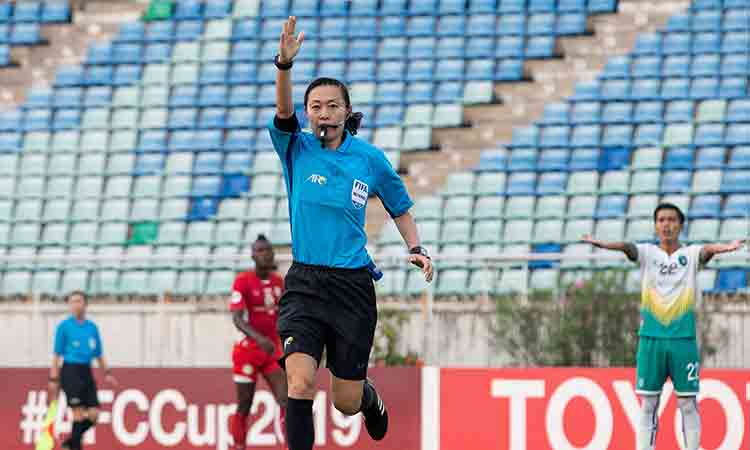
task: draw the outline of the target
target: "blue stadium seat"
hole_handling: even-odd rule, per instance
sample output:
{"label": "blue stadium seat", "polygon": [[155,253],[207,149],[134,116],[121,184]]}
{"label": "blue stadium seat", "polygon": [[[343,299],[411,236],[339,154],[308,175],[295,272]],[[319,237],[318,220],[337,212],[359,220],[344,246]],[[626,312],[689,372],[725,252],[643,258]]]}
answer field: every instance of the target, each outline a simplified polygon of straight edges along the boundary
{"label": "blue stadium seat", "polygon": [[24,119],[23,129],[26,131],[32,131],[45,130],[50,128],[52,113],[52,109],[33,109],[26,112]]}
{"label": "blue stadium seat", "polygon": [[426,38],[420,38],[410,39],[407,55],[409,60],[432,58],[435,54],[435,50],[436,42],[434,37],[430,37]]}
{"label": "blue stadium seat", "polygon": [[457,37],[461,37],[465,35],[465,16],[456,16],[453,15],[449,16],[441,16],[436,29],[436,35],[440,37],[449,37],[453,36]]}
{"label": "blue stadium seat", "polygon": [[740,54],[729,54],[722,56],[722,62],[720,71],[722,76],[734,76],[746,74],[750,65],[750,55]]}
{"label": "blue stadium seat", "polygon": [[570,142],[571,147],[595,147],[600,144],[601,132],[601,127],[598,125],[583,125],[574,127]]}
{"label": "blue stadium seat", "polygon": [[[312,15],[319,15],[324,17],[333,16],[346,16],[349,14],[348,7],[348,2],[341,2],[337,0],[321,0],[320,9],[318,13]],[[318,2],[314,0],[298,0],[294,5],[295,13],[300,7],[299,3],[301,2],[310,5],[307,7],[301,10],[315,8]]]}
{"label": "blue stadium seat", "polygon": [[542,171],[561,171],[568,170],[568,162],[570,155],[568,149],[548,149],[540,152],[539,160],[537,168]]}
{"label": "blue stadium seat", "polygon": [[500,150],[488,150],[481,152],[480,158],[480,162],[477,170],[482,171],[488,171],[492,172],[505,170],[506,166],[507,152]]}
{"label": "blue stadium seat", "polygon": [[326,39],[339,39],[346,35],[348,26],[347,19],[344,17],[329,17],[322,19],[320,26],[320,37]]}
{"label": "blue stadium seat", "polygon": [[588,0],[587,9],[589,12],[594,14],[599,13],[611,13],[616,11],[617,5],[618,0]]}
{"label": "blue stadium seat", "polygon": [[376,66],[374,61],[364,61],[352,61],[349,65],[346,78],[351,82],[364,81],[375,81],[375,68]]}
{"label": "blue stadium seat", "polygon": [[567,173],[563,172],[545,172],[540,176],[537,188],[537,195],[545,195],[562,194],[565,192],[567,184]]}
{"label": "blue stadium seat", "polygon": [[559,0],[557,10],[561,12],[584,12],[586,9],[586,0]]}
{"label": "blue stadium seat", "polygon": [[[0,150],[6,152],[10,151],[11,152],[21,150],[22,134],[13,132],[9,133],[5,132],[0,134]],[[0,124],[0,130],[5,131],[13,131],[8,129],[8,126]],[[5,116],[0,113],[0,119],[3,119]]]}
{"label": "blue stadium seat", "polygon": [[41,22],[41,9],[42,4],[40,2],[32,1],[30,2],[20,2],[14,3],[14,7],[12,20],[15,22]]}
{"label": "blue stadium seat", "polygon": [[746,97],[748,93],[748,81],[746,77],[730,77],[722,79],[719,91],[719,97],[724,98],[739,98]]}
{"label": "blue stadium seat", "polygon": [[570,126],[549,126],[541,129],[541,133],[539,141],[539,146],[543,148],[552,148],[567,147],[569,143],[570,133]]}
{"label": "blue stadium seat", "polygon": [[121,42],[141,42],[145,40],[146,31],[144,22],[128,22],[121,25],[117,36],[116,41]]}
{"label": "blue stadium seat", "polygon": [[581,102],[577,102],[572,105],[570,115],[570,124],[596,124],[601,122],[601,107],[602,103],[599,102],[583,101]]}
{"label": "blue stadium seat", "polygon": [[224,175],[222,178],[222,182],[220,194],[223,197],[238,197],[250,191],[250,178],[243,174],[234,174],[230,175]]}
{"label": "blue stadium seat", "polygon": [[409,64],[407,71],[406,80],[409,81],[431,81],[433,76],[433,60],[412,60]]}
{"label": "blue stadium seat", "polygon": [[406,53],[407,45],[407,39],[400,37],[388,38],[381,40],[377,51],[377,59],[402,59]]}
{"label": "blue stadium seat", "polygon": [[[526,14],[508,14],[506,15],[502,15],[499,19],[499,24],[497,27],[497,34],[505,36],[514,35],[522,35],[526,34],[527,25],[526,24]],[[536,33],[537,34],[545,34],[546,33]],[[531,25],[529,25],[530,30]]]}
{"label": "blue stadium seat", "polygon": [[21,127],[23,116],[21,111],[8,111],[0,112],[0,131],[17,131],[21,129]]}
{"label": "blue stadium seat", "polygon": [[708,78],[704,77],[702,78],[696,78],[692,80],[689,97],[693,99],[699,99],[697,100],[714,98],[717,96],[719,89],[719,82],[718,78]]}
{"label": "blue stadium seat", "polygon": [[544,108],[543,116],[538,123],[547,125],[558,124],[565,124],[570,122],[569,116],[571,109],[571,105],[568,103],[557,102],[555,103],[547,103]]}
{"label": "blue stadium seat", "polygon": [[611,102],[604,105],[601,116],[601,122],[609,124],[624,123],[630,123],[632,114],[633,104],[626,102]]}
{"label": "blue stadium seat", "polygon": [[693,165],[694,152],[692,148],[686,147],[673,147],[668,150],[664,159],[662,166],[663,170],[692,169]]}
{"label": "blue stadium seat", "polygon": [[80,107],[82,103],[83,90],[80,88],[65,88],[61,89],[55,89],[54,103],[55,107]]}
{"label": "blue stadium seat", "polygon": [[634,138],[632,144],[637,147],[661,145],[664,132],[664,125],[660,124],[643,124],[636,127]]}
{"label": "blue stadium seat", "polygon": [[204,10],[203,14],[206,19],[220,19],[228,16],[231,12],[232,4],[232,0],[212,0],[205,3],[204,6]]}
{"label": "blue stadium seat", "polygon": [[727,110],[726,119],[724,119],[728,122],[750,122],[750,99],[737,99],[729,102]]}
{"label": "blue stadium seat", "polygon": [[208,197],[217,196],[220,194],[221,178],[217,176],[195,176],[193,178],[191,191],[190,195],[193,197]]}
{"label": "blue stadium seat", "polygon": [[516,13],[524,13],[526,10],[526,0],[497,0],[498,4],[497,7],[499,12],[503,14]]}
{"label": "blue stadium seat", "polygon": [[228,65],[225,63],[209,63],[202,66],[199,77],[199,84],[205,85],[212,84],[226,84]]}
{"label": "blue stadium seat", "polygon": [[723,168],[725,164],[726,150],[724,147],[708,147],[704,148],[698,149],[696,155],[695,168],[700,170],[707,169]]}
{"label": "blue stadium seat", "polygon": [[630,92],[629,98],[640,101],[644,101],[661,99],[660,91],[661,83],[660,79],[635,79],[632,84],[632,88]]}
{"label": "blue stadium seat", "polygon": [[250,169],[252,162],[252,154],[245,151],[241,151],[239,152],[232,152],[226,153],[222,169],[223,174],[234,174],[247,173]]}
{"label": "blue stadium seat", "polygon": [[656,122],[663,120],[663,115],[664,103],[660,101],[643,101],[636,104],[635,110],[633,116],[633,121],[637,123]]}
{"label": "blue stadium seat", "polygon": [[201,20],[203,16],[202,8],[203,4],[200,0],[183,0],[176,3],[173,19],[180,21],[191,20]]}
{"label": "blue stadium seat", "polygon": [[0,43],[4,44],[8,44],[10,41],[9,37],[11,29],[10,25],[0,23]]}
{"label": "blue stadium seat", "polygon": [[694,115],[694,111],[695,107],[694,102],[688,101],[673,101],[667,103],[666,111],[664,120],[668,122],[692,122]]}
{"label": "blue stadium seat", "polygon": [[418,82],[416,83],[409,83],[406,94],[406,99],[407,103],[423,103],[432,102],[433,94],[433,83]]}
{"label": "blue stadium seat", "polygon": [[556,0],[528,0],[527,11],[531,13],[552,13],[556,12]]}
{"label": "blue stadium seat", "polygon": [[689,171],[678,170],[674,171],[666,171],[662,174],[661,181],[661,193],[683,193],[690,192],[692,177]]}
{"label": "blue stadium seat", "polygon": [[[138,144],[138,150],[144,152],[163,152],[167,147],[167,132],[164,130],[145,130],[140,133]],[[172,137],[179,139],[179,135],[177,135]]]}
{"label": "blue stadium seat", "polygon": [[642,33],[638,35],[631,54],[638,56],[643,55],[656,55],[661,54],[661,35],[656,33]]}
{"label": "blue stadium seat", "polygon": [[353,16],[357,16],[361,15],[368,16],[375,16],[378,12],[378,0],[352,0],[350,8],[350,14]]}
{"label": "blue stadium seat", "polygon": [[739,146],[734,148],[727,164],[727,167],[733,169],[745,169],[750,168],[750,147],[746,146]]}
{"label": "blue stadium seat", "polygon": [[173,129],[194,129],[197,123],[198,109],[196,108],[177,108],[171,110],[169,113],[168,128]]}
{"label": "blue stadium seat", "polygon": [[194,105],[197,101],[199,89],[198,85],[182,85],[180,86],[175,86],[172,91],[169,101],[169,107],[189,107]]}
{"label": "blue stadium seat", "polygon": [[112,45],[108,42],[103,43],[93,43],[88,47],[86,62],[89,64],[112,64]]}
{"label": "blue stadium seat", "polygon": [[535,36],[529,38],[527,42],[525,53],[527,58],[546,58],[553,57],[555,53],[555,48],[556,44],[555,37],[551,36]]}
{"label": "blue stadium seat", "polygon": [[722,28],[723,31],[747,31],[750,27],[750,10],[746,9],[728,9],[724,13]]}
{"label": "blue stadium seat", "polygon": [[27,109],[32,108],[49,108],[52,104],[53,90],[49,88],[32,88],[28,91],[26,100],[23,107]]}
{"label": "blue stadium seat", "polygon": [[527,172],[536,170],[536,166],[538,157],[538,153],[536,149],[515,149],[510,152],[507,163],[507,170],[512,172],[525,171]]}
{"label": "blue stadium seat", "polygon": [[746,193],[750,192],[750,170],[725,170],[723,174],[720,188],[722,193]]}
{"label": "blue stadium seat", "polygon": [[482,37],[477,37],[473,38],[469,38],[466,44],[465,53],[465,58],[492,58],[495,53],[494,44],[494,38]]}
{"label": "blue stadium seat", "polygon": [[493,80],[495,77],[495,63],[493,59],[482,58],[482,59],[469,60],[466,69],[465,80]]}
{"label": "blue stadium seat", "polygon": [[583,13],[574,13],[559,14],[557,20],[557,26],[556,35],[578,35],[586,33],[587,23],[587,16]]}
{"label": "blue stadium seat", "polygon": [[257,69],[255,64],[241,63],[231,64],[229,71],[228,79],[227,83],[231,85],[248,84],[252,84],[256,82],[257,74]]}
{"label": "blue stadium seat", "polygon": [[721,33],[700,33],[695,35],[692,44],[692,48],[691,50],[693,54],[702,54],[707,53],[712,54],[719,53],[721,46]]}
{"label": "blue stadium seat", "polygon": [[723,35],[721,50],[722,53],[745,53],[748,47],[750,49],[750,33],[746,32],[728,32]]}
{"label": "blue stadium seat", "polygon": [[744,290],[748,288],[748,281],[747,270],[743,269],[724,269],[719,270],[718,279],[716,285],[716,290],[719,292],[730,292],[740,290]]}
{"label": "blue stadium seat", "polygon": [[381,0],[381,5],[379,11],[380,14],[385,15],[399,15],[407,13],[407,0]]}
{"label": "blue stadium seat", "polygon": [[740,217],[746,217],[750,216],[750,195],[744,194],[730,194],[726,196],[725,204],[721,214],[721,218]]}
{"label": "blue stadium seat", "polygon": [[531,172],[517,172],[509,175],[507,183],[506,194],[509,195],[534,195],[536,191],[536,174]]}
{"label": "blue stadium seat", "polygon": [[691,66],[691,70],[690,72],[693,77],[707,76],[716,77],[720,74],[720,56],[717,54],[706,54],[704,55],[697,55],[692,58]]}
{"label": "blue stadium seat", "polygon": [[145,36],[145,40],[150,43],[163,42],[171,42],[175,37],[175,22],[169,21],[158,21],[156,22],[150,22],[147,26]]}
{"label": "blue stadium seat", "polygon": [[163,172],[165,164],[165,155],[162,153],[142,153],[137,156],[135,166],[132,173],[137,176],[143,175],[160,174]]}
{"label": "blue stadium seat", "polygon": [[121,43],[113,45],[112,51],[111,63],[118,64],[140,63],[142,59],[142,47],[140,44],[124,43]]}
{"label": "blue stadium seat", "polygon": [[668,22],[666,28],[669,33],[689,32],[691,30],[690,21],[690,17],[686,14],[676,14],[669,17]]}
{"label": "blue stadium seat", "polygon": [[223,130],[213,129],[215,130],[202,130],[194,132],[194,138],[195,148],[201,150],[222,150],[222,140]]}
{"label": "blue stadium seat", "polygon": [[227,100],[227,105],[231,107],[236,106],[255,106],[256,104],[257,86],[253,85],[239,85],[230,88]]}
{"label": "blue stadium seat", "polygon": [[474,15],[470,15],[467,23],[466,30],[468,36],[495,36],[498,29],[497,22],[497,16],[494,14],[478,14]]}
{"label": "blue stadium seat", "polygon": [[143,63],[157,63],[164,62],[169,60],[171,56],[171,45],[163,43],[153,43],[145,46],[143,50]]}
{"label": "blue stadium seat", "polygon": [[222,174],[223,158],[223,154],[220,152],[202,152],[197,154],[194,161],[193,170],[193,175],[218,175]]}
{"label": "blue stadium seat", "polygon": [[750,144],[750,128],[745,124],[729,124],[726,129],[725,139],[725,143],[731,145],[746,145]]}
{"label": "blue stadium seat", "polygon": [[622,147],[631,145],[633,138],[633,127],[630,125],[608,125],[604,127],[602,139],[601,145],[608,147]]}
{"label": "blue stadium seat", "polygon": [[409,18],[406,29],[406,35],[410,37],[420,37],[433,36],[436,24],[436,19],[432,16],[421,16]]}
{"label": "blue stadium seat", "polygon": [[254,61],[259,53],[259,41],[236,41],[232,46],[230,56],[230,62],[243,62]]}
{"label": "blue stadium seat", "polygon": [[519,59],[502,59],[496,66],[495,80],[500,81],[517,81],[522,79],[524,70],[523,64],[523,60]]}
{"label": "blue stadium seat", "polygon": [[20,23],[15,25],[10,35],[10,43],[16,45],[33,45],[41,42],[40,27],[38,23]]}
{"label": "blue stadium seat", "polygon": [[213,106],[223,106],[227,104],[227,87],[224,85],[216,85],[214,86],[204,86],[201,90],[197,102],[198,106],[204,107]]}
{"label": "blue stadium seat", "polygon": [[357,39],[349,41],[348,58],[350,60],[370,60],[375,59],[377,43],[374,39]]}
{"label": "blue stadium seat", "polygon": [[498,38],[497,41],[494,56],[498,58],[523,58],[525,41],[522,36],[507,36]]}
{"label": "blue stadium seat", "polygon": [[[466,4],[465,0],[440,0],[437,9],[438,15],[458,14],[462,14],[465,12]],[[436,9],[425,11],[425,13],[434,13]],[[412,2],[412,11],[415,7],[414,3],[419,4],[422,2]],[[429,1],[424,3],[427,5],[430,5]],[[494,4],[494,0],[492,0]]]}
{"label": "blue stadium seat", "polygon": [[465,61],[460,59],[452,59],[448,60],[438,60],[435,70],[435,80],[441,81],[464,80],[464,67]]}
{"label": "blue stadium seat", "polygon": [[131,85],[141,78],[142,66],[138,64],[131,65],[117,65],[110,83],[115,86]]}
{"label": "blue stadium seat", "polygon": [[598,167],[599,171],[619,170],[628,166],[631,158],[630,156],[631,152],[629,148],[624,148],[616,147],[603,150],[600,153]]}
{"label": "blue stadium seat", "polygon": [[627,206],[627,196],[623,195],[605,195],[600,197],[595,212],[595,218],[599,219],[616,218],[624,217]]}
{"label": "blue stadium seat", "polygon": [[693,219],[696,218],[718,218],[720,214],[721,204],[721,196],[717,195],[700,195],[694,197],[688,213],[689,218]]}
{"label": "blue stadium seat", "polygon": [[347,34],[349,38],[367,38],[374,39],[377,35],[377,19],[374,17],[350,17],[348,21]]}
{"label": "blue stadium seat", "polygon": [[85,73],[84,80],[84,84],[89,86],[98,85],[110,85],[113,77],[113,66],[89,66]]}
{"label": "blue stadium seat", "polygon": [[662,83],[660,97],[666,100],[676,100],[689,98],[689,93],[690,79],[686,78],[665,78]]}
{"label": "blue stadium seat", "polygon": [[197,197],[192,200],[190,206],[190,210],[188,214],[187,220],[191,221],[206,220],[215,216],[218,209],[218,198],[204,197]]}
{"label": "blue stadium seat", "polygon": [[[177,41],[193,41],[197,39],[203,34],[203,20],[183,20],[177,22],[174,36]],[[253,39],[257,38],[257,23],[254,18],[249,20],[244,20],[236,21],[234,25],[233,36],[234,39]]]}
{"label": "blue stadium seat", "polygon": [[103,106],[111,106],[112,96],[112,91],[110,87],[93,87],[88,89],[87,90],[83,102],[86,107]]}
{"label": "blue stadium seat", "polygon": [[437,41],[436,55],[438,59],[459,58],[463,58],[465,51],[465,42],[463,38],[451,37],[446,38],[442,38]]}
{"label": "blue stadium seat", "polygon": [[[691,57],[688,55],[672,55],[664,58],[662,69],[662,75],[665,77],[678,77],[686,75],[686,68],[690,66]],[[659,74],[655,74],[654,76],[659,76]]]}
{"label": "blue stadium seat", "polygon": [[237,107],[235,108],[230,108],[227,120],[227,128],[247,128],[254,127],[256,123],[257,110],[253,108]]}
{"label": "blue stadium seat", "polygon": [[387,103],[402,103],[405,87],[404,83],[398,82],[392,82],[388,83],[379,83],[376,91],[375,102],[380,104]]}
{"label": "blue stadium seat", "polygon": [[[609,58],[600,76],[600,79],[621,78],[629,78],[631,73],[631,64],[634,65],[640,58],[633,60],[628,56],[614,56]],[[635,72],[635,67],[632,68]]]}
{"label": "blue stadium seat", "polygon": [[55,23],[70,22],[71,18],[71,11],[69,3],[66,1],[46,1],[44,4],[41,19],[42,22],[47,23]]}
{"label": "blue stadium seat", "polygon": [[80,126],[81,120],[81,109],[58,109],[55,113],[54,121],[52,123],[52,129],[57,131],[65,129],[76,128]]}
{"label": "blue stadium seat", "polygon": [[386,16],[381,18],[378,29],[378,36],[383,37],[397,37],[403,35],[406,28],[406,18],[399,16]]}
{"label": "blue stadium seat", "polygon": [[512,146],[517,147],[537,147],[540,131],[538,127],[534,126],[527,126],[525,127],[514,127],[512,134]]}
{"label": "blue stadium seat", "polygon": [[[507,0],[469,0],[468,5],[469,12],[473,14],[480,13],[495,13],[499,7],[502,7],[502,5],[497,5],[498,1],[502,4],[508,4]],[[504,12],[510,12],[505,10]]]}
{"label": "blue stadium seat", "polygon": [[198,128],[203,129],[220,129],[226,127],[226,109],[222,107],[221,108],[214,107],[210,108],[202,108],[198,124]]}
{"label": "blue stadium seat", "polygon": [[529,15],[526,29],[526,33],[531,36],[540,35],[553,35],[555,32],[556,26],[556,15],[549,13],[543,13],[539,14],[533,14]]}
{"label": "blue stadium seat", "polygon": [[724,124],[701,124],[696,128],[694,140],[694,144],[700,146],[720,145],[724,139]]}

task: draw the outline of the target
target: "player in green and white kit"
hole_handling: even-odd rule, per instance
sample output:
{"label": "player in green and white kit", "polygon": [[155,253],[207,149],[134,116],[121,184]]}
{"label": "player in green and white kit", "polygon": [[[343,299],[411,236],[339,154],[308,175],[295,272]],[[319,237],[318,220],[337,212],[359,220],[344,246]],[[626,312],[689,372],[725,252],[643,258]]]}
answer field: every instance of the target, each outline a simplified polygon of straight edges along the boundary
{"label": "player in green and white kit", "polygon": [[701,290],[697,283],[697,272],[716,254],[734,251],[740,248],[744,241],[738,240],[728,244],[682,245],[679,241],[685,218],[681,210],[673,204],[664,203],[657,206],[654,212],[655,229],[660,245],[605,242],[598,241],[587,235],[582,240],[600,248],[622,251],[631,261],[639,263],[641,270],[641,316],[640,337],[637,355],[637,392],[642,398],[642,408],[638,434],[638,450],[653,450],[655,446],[658,417],[658,404],[662,388],[668,377],[672,380],[682,414],[685,445],[688,450],[698,450],[700,446],[700,433],[701,427],[696,398],[699,391],[700,358],[696,339],[695,308],[701,298]]}

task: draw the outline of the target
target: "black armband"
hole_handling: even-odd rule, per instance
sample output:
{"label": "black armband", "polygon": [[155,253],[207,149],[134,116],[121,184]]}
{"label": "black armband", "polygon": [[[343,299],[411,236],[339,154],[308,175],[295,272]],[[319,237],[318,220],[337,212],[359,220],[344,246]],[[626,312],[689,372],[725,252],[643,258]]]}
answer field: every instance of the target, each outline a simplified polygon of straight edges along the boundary
{"label": "black armband", "polygon": [[292,133],[296,132],[299,128],[299,122],[295,114],[285,119],[277,116],[274,117],[274,126],[281,131],[285,132]]}

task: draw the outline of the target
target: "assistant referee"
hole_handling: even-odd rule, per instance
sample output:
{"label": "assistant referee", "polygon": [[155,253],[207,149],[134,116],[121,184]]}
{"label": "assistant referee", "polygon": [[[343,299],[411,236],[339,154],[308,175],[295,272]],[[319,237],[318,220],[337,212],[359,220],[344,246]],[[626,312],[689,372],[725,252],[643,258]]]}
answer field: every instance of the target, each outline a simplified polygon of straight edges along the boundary
{"label": "assistant referee", "polygon": [[97,387],[91,369],[91,361],[95,359],[105,375],[105,381],[113,385],[117,385],[117,381],[111,374],[102,353],[102,346],[98,328],[94,323],[86,318],[87,297],[83,291],[74,291],[66,297],[71,315],[57,326],[55,335],[53,359],[50,372],[49,387],[53,398],[57,398],[60,385],[66,395],[67,403],[72,409],[74,420],[70,437],[62,443],[62,448],[72,450],[82,450],[82,436],[90,428],[96,424],[98,415]]}
{"label": "assistant referee", "polygon": [[381,150],[355,137],[362,115],[352,112],[348,90],[339,80],[321,77],[308,85],[303,103],[313,133],[302,132],[294,110],[292,98],[291,67],[304,39],[304,32],[295,37],[296,17],[290,17],[283,25],[278,54],[274,60],[277,67],[276,87],[277,111],[269,129],[275,149],[281,159],[289,200],[292,241],[293,263],[285,279],[286,290],[281,298],[278,326],[284,352],[281,363],[285,368],[288,382],[287,433],[289,450],[312,450],[314,439],[312,406],[316,385],[316,373],[325,346],[327,365],[332,375],[331,388],[334,406],[345,415],[353,415],[362,411],[369,435],[376,440],[383,439],[388,429],[388,414],[382,400],[366,376],[377,319],[376,301],[373,280],[379,274],[366,250],[365,211],[370,194],[377,195],[394,220],[410,251],[409,262],[422,268],[426,281],[431,281],[433,273],[431,261],[425,249],[420,246],[416,225],[409,211],[413,204],[400,177],[396,173]]}

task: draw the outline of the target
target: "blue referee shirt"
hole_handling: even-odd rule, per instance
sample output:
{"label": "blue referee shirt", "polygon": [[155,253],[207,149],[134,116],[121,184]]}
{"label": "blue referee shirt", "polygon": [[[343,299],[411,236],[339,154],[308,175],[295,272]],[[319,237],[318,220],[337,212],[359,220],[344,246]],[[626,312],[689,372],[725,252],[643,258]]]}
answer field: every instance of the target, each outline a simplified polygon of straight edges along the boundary
{"label": "blue referee shirt", "polygon": [[89,319],[81,323],[73,315],[59,324],[56,331],[54,347],[54,352],[58,355],[62,356],[66,363],[83,364],[90,364],[92,359],[99,358],[102,353],[102,344],[97,326]]}
{"label": "blue referee shirt", "polygon": [[406,214],[413,204],[401,179],[381,150],[345,131],[341,146],[336,151],[322,148],[319,140],[310,133],[302,132],[295,115],[296,130],[292,132],[280,130],[272,118],[269,129],[274,147],[282,162],[289,202],[293,256],[295,261],[308,264],[344,268],[363,268],[372,261],[366,250],[365,213],[368,197],[371,193],[379,197],[392,218]]}

